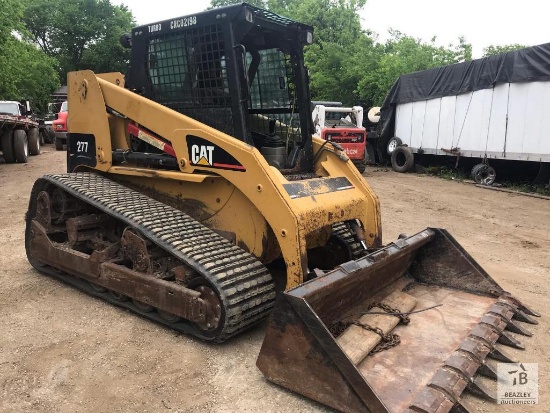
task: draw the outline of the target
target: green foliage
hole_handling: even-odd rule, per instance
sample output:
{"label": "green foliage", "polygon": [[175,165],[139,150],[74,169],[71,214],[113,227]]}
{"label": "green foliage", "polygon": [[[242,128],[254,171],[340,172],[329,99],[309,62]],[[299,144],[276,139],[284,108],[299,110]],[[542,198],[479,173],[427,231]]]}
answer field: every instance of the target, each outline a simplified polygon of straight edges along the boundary
{"label": "green foliage", "polygon": [[50,58],[34,46],[19,40],[12,38],[5,42],[0,53],[0,73],[8,74],[9,78],[0,79],[0,97],[4,100],[30,100],[34,111],[40,113],[44,112],[50,99],[51,94],[59,85],[59,79],[55,69],[55,60]]}
{"label": "green foliage", "polygon": [[59,63],[58,72],[64,80],[68,71],[83,69],[90,69],[97,72],[108,71],[125,71],[129,58],[129,50],[123,48],[119,45],[118,38],[121,34],[130,31],[134,23],[132,15],[126,6],[112,5],[109,0],[29,0],[22,19],[27,31],[27,37],[36,44],[48,55],[57,59]]}
{"label": "green foliage", "polygon": [[527,46],[519,44],[512,44],[508,45],[505,45],[501,46],[491,45],[486,48],[483,49],[483,57],[487,57],[497,55],[499,54],[524,48],[528,47]]}
{"label": "green foliage", "polygon": [[124,6],[114,6],[107,0],[29,0],[22,2],[15,0],[1,0],[0,15],[0,99],[18,100],[27,99],[31,101],[35,110],[39,112],[45,110],[51,94],[60,84],[59,78],[65,80],[67,71],[88,68],[97,72],[126,71],[130,51],[121,47],[118,40],[121,34],[129,31],[133,25],[132,13]]}
{"label": "green foliage", "polygon": [[[226,6],[241,3],[241,1],[229,0],[211,0],[211,4],[209,8],[209,9]],[[266,9],[267,7],[267,2],[263,0],[247,0],[246,3],[250,4],[257,7]]]}
{"label": "green foliage", "polygon": [[351,104],[355,102],[357,97],[357,85],[362,73],[368,66],[361,67],[365,62],[362,54],[373,46],[369,35],[363,31],[358,13],[359,9],[365,5],[366,0],[304,0],[300,2],[285,0],[268,0],[270,10],[314,27],[314,44],[305,50],[305,61],[310,71],[311,83],[311,93],[313,100],[325,100],[340,101],[346,104]]}
{"label": "green foliage", "polygon": [[366,0],[303,0],[298,2],[291,0],[268,0],[269,9],[276,13],[289,17],[302,23],[308,24],[314,27],[315,31],[315,42],[322,45],[329,43],[333,43],[342,47],[347,51],[356,39],[365,34],[362,29],[358,12],[366,3]]}
{"label": "green foliage", "polygon": [[101,73],[117,71],[124,73],[128,66],[130,55],[130,50],[122,47],[119,40],[121,35],[130,32],[133,25],[133,18],[131,12],[124,6],[113,8],[113,13],[110,20],[110,26],[102,40],[91,45],[84,51],[80,67],[90,69],[97,73]]}
{"label": "green foliage", "polygon": [[15,39],[13,37],[12,32],[17,28],[16,23],[21,16],[23,9],[19,2],[12,0],[3,0],[0,10],[0,99],[5,100],[12,99],[17,92],[15,88],[16,73],[13,69],[12,55],[10,49]]}
{"label": "green foliage", "polygon": [[10,39],[12,31],[20,29],[20,20],[23,13],[23,8],[22,4],[18,1],[12,0],[1,0],[0,5],[0,42],[5,42],[9,37]]}
{"label": "green foliage", "polygon": [[435,36],[429,44],[418,39],[408,36],[396,30],[390,30],[391,37],[378,52],[378,66],[375,70],[364,73],[358,84],[359,98],[364,99],[369,99],[376,104],[381,104],[392,85],[400,75],[461,62],[471,59],[472,47],[461,37],[457,46],[452,44],[447,47],[437,46]]}
{"label": "green foliage", "polygon": [[2,6],[0,10],[0,100],[30,100],[34,110],[41,113],[46,108],[53,90],[59,86],[59,79],[55,69],[56,61],[48,56],[35,46],[21,39],[20,33],[24,31],[21,21],[23,14],[23,8],[20,1],[15,0],[2,0]]}
{"label": "green foliage", "polygon": [[428,175],[435,176],[448,180],[455,180],[459,182],[462,182],[471,178],[469,176],[466,172],[445,166],[429,166],[424,168],[423,167],[423,172]]}
{"label": "green foliage", "polygon": [[[371,105],[381,103],[394,82],[400,75],[420,70],[471,60],[472,56],[472,46],[466,42],[464,38],[459,38],[457,44],[451,44],[447,47],[437,46],[435,36],[429,44],[395,30],[391,32],[391,38],[383,44],[376,42],[376,38],[370,31],[362,29],[359,12],[367,0],[260,0],[252,2],[256,6],[267,8],[274,12],[314,27],[314,44],[305,49],[305,60],[310,72],[311,83],[310,87],[312,100],[340,101],[347,105],[355,104],[359,101],[367,102]],[[240,3],[238,0],[212,0],[211,7]]]}
{"label": "green foliage", "polygon": [[508,182],[503,184],[503,186],[510,190],[514,191],[523,192],[540,195],[546,196],[550,196],[550,184],[541,184],[519,183],[512,183]]}

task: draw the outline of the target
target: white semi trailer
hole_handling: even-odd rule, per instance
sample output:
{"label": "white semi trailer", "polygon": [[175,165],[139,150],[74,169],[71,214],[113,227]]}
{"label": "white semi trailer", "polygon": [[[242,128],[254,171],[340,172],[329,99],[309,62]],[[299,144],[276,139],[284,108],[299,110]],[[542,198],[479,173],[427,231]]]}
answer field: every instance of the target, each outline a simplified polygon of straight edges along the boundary
{"label": "white semi trailer", "polygon": [[491,159],[538,162],[541,166],[539,176],[544,175],[547,183],[550,178],[550,43],[496,56],[401,76],[394,85],[382,108],[381,130],[394,169],[403,172],[413,168],[415,154],[427,154],[447,156],[479,158],[480,162],[472,170],[472,177],[479,182],[490,184],[494,181],[497,172],[491,165]]}

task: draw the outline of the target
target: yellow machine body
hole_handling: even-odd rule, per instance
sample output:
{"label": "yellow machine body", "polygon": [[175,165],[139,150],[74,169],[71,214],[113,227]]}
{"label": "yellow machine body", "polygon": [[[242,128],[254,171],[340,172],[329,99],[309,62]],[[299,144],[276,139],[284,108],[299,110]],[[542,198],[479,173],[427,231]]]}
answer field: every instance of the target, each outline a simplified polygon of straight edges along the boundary
{"label": "yellow machine body", "polygon": [[[69,129],[71,135],[90,134],[95,137],[97,164],[94,169],[108,174],[111,179],[137,187],[149,195],[166,201],[187,213],[210,228],[215,229],[267,264],[282,256],[286,265],[286,289],[300,285],[308,272],[307,250],[325,244],[330,236],[332,224],[357,219],[363,224],[367,247],[381,246],[381,224],[378,198],[352,163],[335,150],[324,148],[313,168],[318,178],[295,182],[288,181],[275,167],[269,165],[256,148],[192,119],[125,89],[123,76],[117,73],[96,75],[90,71],[71,72],[68,77],[69,99]],[[174,150],[180,171],[153,170],[130,164],[113,166],[112,150],[127,150],[129,146],[127,128],[130,119],[153,134],[165,138]],[[202,165],[194,165],[189,156],[195,150],[200,154],[201,148],[191,149],[187,139],[189,135],[199,137],[230,154],[243,168],[235,170],[212,168],[207,161]],[[314,150],[319,151],[324,141],[314,139]],[[111,108],[114,114],[109,114],[104,107]],[[69,156],[79,156],[77,151]],[[203,152],[208,156],[208,147]]]}

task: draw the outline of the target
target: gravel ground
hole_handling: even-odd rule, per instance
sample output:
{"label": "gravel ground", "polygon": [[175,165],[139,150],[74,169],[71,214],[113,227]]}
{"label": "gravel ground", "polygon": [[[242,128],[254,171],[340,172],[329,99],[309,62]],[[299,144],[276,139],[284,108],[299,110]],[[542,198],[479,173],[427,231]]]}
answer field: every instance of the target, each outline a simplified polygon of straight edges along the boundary
{"label": "gravel ground", "polygon": [[[0,185],[2,204],[0,215],[0,350],[0,411],[7,412],[165,412],[298,412],[331,411],[267,382],[254,365],[266,328],[265,323],[222,345],[209,345],[176,333],[95,299],[36,272],[28,263],[24,249],[24,217],[32,184],[41,174],[65,172],[65,152],[56,152],[49,144],[40,156],[31,158],[28,164],[4,164],[0,157]],[[501,285],[543,314],[539,325],[529,328],[536,333],[532,339],[523,339],[529,350],[516,353],[522,361],[539,363],[540,403],[535,406],[500,406],[468,397],[475,410],[481,412],[550,412],[548,397],[550,364],[548,310],[550,262],[550,201],[485,190],[468,184],[411,174],[399,174],[383,169],[368,168],[365,177],[380,197],[384,224],[384,242],[390,242],[401,233],[412,233],[428,226],[446,227],[455,237]]]}

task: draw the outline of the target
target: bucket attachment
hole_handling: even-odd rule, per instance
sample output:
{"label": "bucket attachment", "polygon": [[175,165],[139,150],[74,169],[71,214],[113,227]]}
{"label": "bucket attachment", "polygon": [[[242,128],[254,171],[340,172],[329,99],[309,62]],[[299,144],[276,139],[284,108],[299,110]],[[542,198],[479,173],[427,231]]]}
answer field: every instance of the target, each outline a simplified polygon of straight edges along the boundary
{"label": "bucket attachment", "polygon": [[350,412],[415,412],[440,413],[469,411],[460,397],[465,390],[482,397],[494,399],[496,394],[478,376],[496,379],[496,361],[514,362],[500,346],[523,348],[522,343],[509,332],[525,336],[531,335],[523,323],[537,323],[531,316],[539,316],[502,289],[445,230],[429,228],[415,235],[397,241],[356,261],[351,261],[279,296],[256,364],[268,380],[341,411]]}

